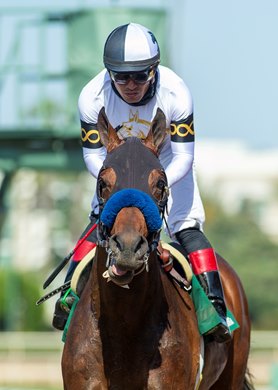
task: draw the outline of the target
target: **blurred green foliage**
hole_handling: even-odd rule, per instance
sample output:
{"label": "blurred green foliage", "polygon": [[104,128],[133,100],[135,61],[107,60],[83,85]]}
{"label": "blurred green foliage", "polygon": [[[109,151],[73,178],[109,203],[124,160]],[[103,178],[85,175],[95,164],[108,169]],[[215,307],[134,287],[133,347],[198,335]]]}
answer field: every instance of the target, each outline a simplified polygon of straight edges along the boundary
{"label": "blurred green foliage", "polygon": [[36,298],[40,296],[39,281],[38,275],[33,272],[24,272],[9,268],[0,268],[0,330],[27,331],[36,331],[49,329],[49,326],[46,322],[44,316],[44,307],[42,306],[36,307],[35,302]]}
{"label": "blurred green foliage", "polygon": [[249,309],[253,327],[255,329],[268,329],[273,330],[278,329],[278,275],[277,271],[278,253],[278,245],[272,242],[259,228],[249,207],[243,207],[239,214],[233,215],[229,215],[223,212],[217,203],[212,200],[206,199],[205,204],[207,219],[205,230],[207,235],[217,252],[227,260],[237,272],[243,284],[249,303]]}

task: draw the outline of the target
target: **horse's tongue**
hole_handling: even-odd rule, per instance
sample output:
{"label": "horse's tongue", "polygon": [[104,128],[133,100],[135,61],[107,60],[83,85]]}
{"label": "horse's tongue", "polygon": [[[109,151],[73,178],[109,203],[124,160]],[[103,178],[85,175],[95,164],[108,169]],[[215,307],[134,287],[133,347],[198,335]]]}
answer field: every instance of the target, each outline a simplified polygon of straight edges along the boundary
{"label": "horse's tongue", "polygon": [[126,274],[127,271],[120,270],[117,266],[118,265],[113,264],[112,267],[112,273],[113,271],[114,275],[121,276],[125,274]]}

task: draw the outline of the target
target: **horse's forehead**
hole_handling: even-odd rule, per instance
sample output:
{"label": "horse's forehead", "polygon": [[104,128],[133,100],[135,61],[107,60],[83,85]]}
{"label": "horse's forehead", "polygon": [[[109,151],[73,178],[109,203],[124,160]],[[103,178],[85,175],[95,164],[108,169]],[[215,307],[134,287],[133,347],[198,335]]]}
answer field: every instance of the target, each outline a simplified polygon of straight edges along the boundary
{"label": "horse's forehead", "polygon": [[155,169],[162,169],[161,165],[158,159],[150,150],[146,148],[138,138],[134,137],[129,137],[124,144],[121,145],[112,152],[108,154],[104,162],[105,167],[113,167],[117,174],[122,174],[131,171],[139,176],[144,172],[149,171],[149,172]]}
{"label": "horse's forehead", "polygon": [[153,196],[149,187],[149,177],[151,172],[155,169],[162,170],[162,167],[158,159],[150,150],[146,148],[138,138],[134,137],[130,137],[121,145],[108,154],[104,162],[104,168],[112,167],[116,174],[116,183],[113,188],[112,194],[124,188],[131,188],[138,189],[147,193],[152,197]]}

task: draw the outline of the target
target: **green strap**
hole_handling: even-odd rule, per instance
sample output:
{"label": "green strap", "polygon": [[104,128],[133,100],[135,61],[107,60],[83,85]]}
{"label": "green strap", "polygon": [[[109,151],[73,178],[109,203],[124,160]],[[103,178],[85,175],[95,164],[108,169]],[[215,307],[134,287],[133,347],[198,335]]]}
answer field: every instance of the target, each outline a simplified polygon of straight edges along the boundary
{"label": "green strap", "polygon": [[75,299],[75,300],[70,310],[70,312],[64,329],[62,337],[62,341],[65,342],[69,326],[72,318],[74,314],[75,310],[80,298],[70,289],[72,288],[70,288],[63,297],[61,301],[62,303],[63,304],[69,308],[68,304],[65,301],[65,300],[68,295],[72,295]]}
{"label": "green strap", "polygon": [[66,298],[69,296],[72,291],[70,287],[65,293],[63,296],[60,301],[62,305],[69,309],[70,309],[70,308],[67,302],[66,303]]}

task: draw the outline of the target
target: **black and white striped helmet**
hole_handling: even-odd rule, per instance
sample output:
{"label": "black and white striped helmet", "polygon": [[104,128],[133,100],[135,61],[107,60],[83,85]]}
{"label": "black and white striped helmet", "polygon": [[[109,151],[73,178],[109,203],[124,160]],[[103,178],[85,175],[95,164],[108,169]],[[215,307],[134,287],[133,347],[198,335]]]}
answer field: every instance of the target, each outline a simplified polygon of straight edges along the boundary
{"label": "black and white striped helmet", "polygon": [[119,72],[138,72],[146,70],[151,67],[158,64],[160,59],[160,50],[154,34],[142,25],[134,23],[130,23],[118,27],[111,32],[106,41],[104,48],[104,54],[103,59],[105,67],[110,71]]}

